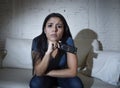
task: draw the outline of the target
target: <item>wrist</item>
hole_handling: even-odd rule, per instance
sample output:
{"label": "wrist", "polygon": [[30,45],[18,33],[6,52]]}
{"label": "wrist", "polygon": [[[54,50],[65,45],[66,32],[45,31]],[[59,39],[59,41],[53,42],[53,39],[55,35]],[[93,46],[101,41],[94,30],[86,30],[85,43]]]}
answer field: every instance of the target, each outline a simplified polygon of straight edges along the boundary
{"label": "wrist", "polygon": [[50,55],[52,53],[47,51],[45,54],[46,55]]}

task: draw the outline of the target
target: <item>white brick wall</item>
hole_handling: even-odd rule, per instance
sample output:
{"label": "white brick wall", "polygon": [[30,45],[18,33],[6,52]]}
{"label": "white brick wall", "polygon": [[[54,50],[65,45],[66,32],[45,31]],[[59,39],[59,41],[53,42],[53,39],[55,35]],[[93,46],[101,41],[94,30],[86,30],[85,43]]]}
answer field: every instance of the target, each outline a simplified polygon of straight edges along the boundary
{"label": "white brick wall", "polygon": [[2,39],[6,39],[6,37],[11,37],[26,38],[31,39],[33,38],[41,33],[41,29],[44,18],[50,13],[53,12],[58,12],[64,15],[70,27],[73,37],[75,38],[76,35],[81,31],[86,28],[89,28],[94,31],[98,35],[98,39],[102,42],[104,50],[113,50],[120,51],[120,0],[0,0],[0,38]]}

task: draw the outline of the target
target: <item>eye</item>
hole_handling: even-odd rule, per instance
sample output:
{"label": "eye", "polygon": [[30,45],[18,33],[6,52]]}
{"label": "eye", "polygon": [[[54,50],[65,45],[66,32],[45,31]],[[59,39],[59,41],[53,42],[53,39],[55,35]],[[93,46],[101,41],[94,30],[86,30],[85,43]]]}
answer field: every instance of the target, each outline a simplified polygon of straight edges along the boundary
{"label": "eye", "polygon": [[50,27],[52,27],[52,24],[48,24],[47,26]]}
{"label": "eye", "polygon": [[63,26],[61,25],[57,25],[57,28],[63,28]]}

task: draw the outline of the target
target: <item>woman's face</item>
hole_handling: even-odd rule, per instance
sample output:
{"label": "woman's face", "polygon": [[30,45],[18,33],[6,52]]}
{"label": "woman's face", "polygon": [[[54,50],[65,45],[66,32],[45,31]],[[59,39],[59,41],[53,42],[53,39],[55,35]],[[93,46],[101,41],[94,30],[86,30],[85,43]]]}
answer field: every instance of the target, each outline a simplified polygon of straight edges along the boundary
{"label": "woman's face", "polygon": [[58,17],[52,17],[47,21],[44,31],[45,29],[45,32],[47,39],[53,42],[58,42],[62,37],[64,30],[64,26],[60,18]]}

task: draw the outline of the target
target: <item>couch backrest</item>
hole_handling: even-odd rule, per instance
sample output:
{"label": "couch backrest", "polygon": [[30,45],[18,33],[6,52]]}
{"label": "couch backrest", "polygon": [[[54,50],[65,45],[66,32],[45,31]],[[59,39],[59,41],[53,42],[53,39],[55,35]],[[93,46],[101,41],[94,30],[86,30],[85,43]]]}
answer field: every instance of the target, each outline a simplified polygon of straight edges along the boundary
{"label": "couch backrest", "polygon": [[5,47],[7,51],[7,54],[3,61],[3,67],[18,68],[32,69],[32,64],[31,53],[32,39],[21,39],[11,38],[7,38],[6,41]]}
{"label": "couch backrest", "polygon": [[[6,40],[6,44],[5,47],[7,51],[7,54],[4,60],[3,61],[3,67],[8,67],[23,68],[32,68],[31,50],[32,43],[32,39],[21,39],[11,38],[7,38]],[[93,45],[95,46],[96,44],[97,43],[93,44],[92,44],[95,39],[97,39],[97,34],[93,31],[89,29],[85,29],[81,31],[77,34],[77,35],[74,40],[75,42],[75,44],[78,49],[77,56],[78,54],[78,64],[80,67],[84,65],[85,65],[86,61],[87,58],[86,58]]]}

